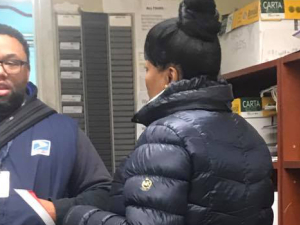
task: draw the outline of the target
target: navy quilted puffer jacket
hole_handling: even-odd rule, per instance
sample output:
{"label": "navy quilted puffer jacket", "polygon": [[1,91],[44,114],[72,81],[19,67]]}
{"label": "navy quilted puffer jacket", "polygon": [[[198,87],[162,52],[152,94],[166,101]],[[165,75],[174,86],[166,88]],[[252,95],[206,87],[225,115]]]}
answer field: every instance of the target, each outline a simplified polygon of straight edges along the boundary
{"label": "navy quilted puffer jacket", "polygon": [[271,179],[272,167],[271,159],[267,146],[255,129],[239,116],[232,113],[230,108],[233,98],[231,86],[223,82],[216,82],[208,81],[203,77],[190,80],[184,80],[174,83],[168,88],[156,99],[148,104],[135,115],[134,120],[148,126],[137,142],[135,150],[121,166],[116,173],[111,193],[111,204],[109,212],[85,206],[74,207],[64,222],[69,225],[82,224],[94,225],[98,224],[111,225],[125,224],[138,225],[273,225],[273,213],[271,208],[273,201],[273,188]]}

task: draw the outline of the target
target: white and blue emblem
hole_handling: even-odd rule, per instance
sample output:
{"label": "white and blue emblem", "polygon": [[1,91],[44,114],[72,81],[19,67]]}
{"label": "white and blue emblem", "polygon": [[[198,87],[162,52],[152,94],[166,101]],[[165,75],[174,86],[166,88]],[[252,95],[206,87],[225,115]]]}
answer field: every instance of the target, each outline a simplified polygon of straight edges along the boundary
{"label": "white and blue emblem", "polygon": [[32,143],[31,156],[40,155],[48,156],[50,155],[51,143],[50,141],[46,140],[34,140]]}

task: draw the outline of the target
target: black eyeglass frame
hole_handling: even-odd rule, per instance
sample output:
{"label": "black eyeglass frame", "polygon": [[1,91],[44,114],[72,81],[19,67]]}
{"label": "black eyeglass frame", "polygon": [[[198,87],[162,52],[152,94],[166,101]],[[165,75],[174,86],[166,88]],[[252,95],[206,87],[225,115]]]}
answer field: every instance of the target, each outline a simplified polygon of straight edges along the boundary
{"label": "black eyeglass frame", "polygon": [[[29,63],[25,61],[21,60],[16,60],[8,59],[6,60],[0,60],[0,64],[2,67],[5,73],[10,74],[16,74],[20,72],[22,66],[27,65],[29,65]],[[14,64],[14,66],[18,66],[19,67],[15,70],[17,71],[12,72],[8,69],[7,68],[9,65],[9,61],[12,64]]]}

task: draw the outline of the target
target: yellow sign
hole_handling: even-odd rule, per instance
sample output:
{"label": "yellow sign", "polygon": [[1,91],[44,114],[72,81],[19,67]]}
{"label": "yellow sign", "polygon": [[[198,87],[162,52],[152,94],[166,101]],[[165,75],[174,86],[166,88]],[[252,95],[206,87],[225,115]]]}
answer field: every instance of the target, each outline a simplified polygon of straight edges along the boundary
{"label": "yellow sign", "polygon": [[286,0],[284,1],[285,9],[285,19],[300,19],[300,0]]}
{"label": "yellow sign", "polygon": [[264,97],[260,98],[258,97],[254,97],[252,98],[239,98],[235,99],[232,103],[232,111],[246,118],[255,117],[268,117],[273,116],[277,114],[276,110],[266,110],[266,106],[275,106],[276,104],[272,97]]}
{"label": "yellow sign", "polygon": [[246,25],[259,21],[260,17],[260,1],[256,1],[252,3],[251,3],[244,7],[234,12],[233,16],[233,20],[232,29],[238,28],[238,27]]}
{"label": "yellow sign", "polygon": [[291,20],[298,19],[300,20],[300,0],[255,0],[255,1],[236,11],[229,16],[231,19],[227,21],[226,33],[239,27],[251,24],[261,20],[263,21],[266,20],[279,21],[285,19]]}

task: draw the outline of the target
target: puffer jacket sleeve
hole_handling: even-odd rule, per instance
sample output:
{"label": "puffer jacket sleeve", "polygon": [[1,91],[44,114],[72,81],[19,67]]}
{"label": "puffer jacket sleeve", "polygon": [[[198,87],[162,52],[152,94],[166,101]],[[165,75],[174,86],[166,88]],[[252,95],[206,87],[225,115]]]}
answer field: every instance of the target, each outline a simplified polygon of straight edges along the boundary
{"label": "puffer jacket sleeve", "polygon": [[127,160],[122,171],[125,181],[123,192],[126,216],[122,217],[116,214],[102,211],[97,209],[78,206],[69,212],[64,223],[67,225],[71,224],[90,225],[102,224],[107,225],[117,225],[121,224],[140,225],[184,225],[186,212],[188,207],[188,198],[189,182],[191,178],[191,166],[190,157],[188,153],[185,149],[184,143],[173,128],[162,124],[155,124],[149,126],[141,136],[138,142],[135,150]]}

